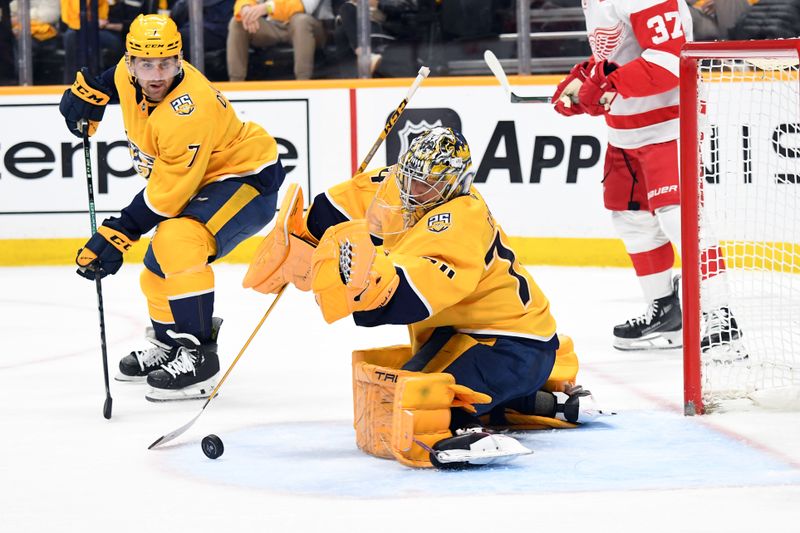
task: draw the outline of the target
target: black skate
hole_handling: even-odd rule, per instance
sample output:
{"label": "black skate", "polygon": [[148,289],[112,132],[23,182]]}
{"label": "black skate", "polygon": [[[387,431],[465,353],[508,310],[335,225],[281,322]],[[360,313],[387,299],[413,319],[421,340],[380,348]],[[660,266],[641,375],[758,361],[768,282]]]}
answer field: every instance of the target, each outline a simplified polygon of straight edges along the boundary
{"label": "black skate", "polygon": [[703,314],[703,323],[704,321],[703,336],[701,342],[701,350],[704,352],[713,347],[725,344],[728,344],[741,338],[742,334],[735,318],[728,308],[724,306]]}
{"label": "black skate", "polygon": [[703,335],[701,341],[701,351],[704,360],[719,364],[736,364],[747,361],[749,357],[747,350],[741,342],[742,332],[738,325],[736,320],[728,308],[724,306],[703,314]]}
{"label": "black skate", "polygon": [[496,434],[480,427],[471,427],[464,429],[457,430],[455,436],[443,439],[429,449],[431,463],[438,469],[462,469],[507,463],[519,456],[534,453],[514,438],[507,435]]}
{"label": "black skate", "polygon": [[682,316],[678,291],[677,279],[674,283],[673,294],[654,300],[643,315],[629,320],[625,323],[614,327],[614,347],[620,350],[638,350],[678,348],[682,347]]}
{"label": "black skate", "polygon": [[169,331],[168,333],[180,346],[177,355],[174,360],[149,373],[147,377],[147,383],[153,388],[144,396],[147,400],[155,402],[194,399],[204,399],[209,397],[216,385],[216,377],[220,369],[217,351],[217,336],[221,319],[215,319],[214,327],[212,333],[212,340],[203,344],[193,335]]}
{"label": "black skate", "polygon": [[121,359],[119,363],[119,373],[115,376],[115,380],[125,382],[144,382],[148,373],[173,360],[177,353],[178,349],[156,339],[155,333],[152,327],[146,328],[146,338],[153,346],[144,350],[136,350]]}

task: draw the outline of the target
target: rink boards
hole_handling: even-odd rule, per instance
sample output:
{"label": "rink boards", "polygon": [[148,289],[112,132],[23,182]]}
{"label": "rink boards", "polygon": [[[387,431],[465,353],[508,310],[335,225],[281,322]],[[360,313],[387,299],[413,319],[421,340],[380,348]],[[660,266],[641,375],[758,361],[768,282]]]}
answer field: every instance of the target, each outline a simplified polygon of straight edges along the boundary
{"label": "rink boards", "polygon": [[[423,84],[369,166],[379,166],[395,160],[414,135],[426,127],[441,124],[462,129],[471,147],[477,185],[507,233],[514,238],[514,246],[525,263],[565,265],[624,266],[630,263],[602,205],[603,162],[606,142],[604,121],[590,116],[561,117],[548,104],[511,104],[494,78],[430,78]],[[83,156],[79,140],[67,132],[57,106],[64,87],[0,88],[0,213],[0,265],[67,264],[87,235],[89,226]],[[258,122],[277,138],[288,181],[301,184],[308,199],[350,176],[380,134],[386,119],[404,97],[411,79],[225,83],[219,85],[243,119]],[[145,184],[133,174],[119,108],[111,105],[93,141],[93,173],[98,219],[118,212]],[[551,96],[559,77],[537,76],[511,79],[517,94]],[[229,258],[236,262],[248,262],[259,239],[250,239]],[[141,255],[145,247],[141,244],[133,255]]]}

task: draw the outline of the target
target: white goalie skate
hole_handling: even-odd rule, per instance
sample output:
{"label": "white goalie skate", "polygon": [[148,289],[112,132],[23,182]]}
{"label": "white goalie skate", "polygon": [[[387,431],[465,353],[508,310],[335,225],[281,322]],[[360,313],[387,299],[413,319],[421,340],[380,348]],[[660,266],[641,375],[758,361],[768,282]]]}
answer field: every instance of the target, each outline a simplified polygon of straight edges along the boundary
{"label": "white goalie skate", "polygon": [[506,464],[520,456],[534,453],[515,439],[507,435],[495,434],[479,427],[457,430],[455,436],[437,442],[430,451],[430,458],[433,465],[440,469],[457,469],[502,464]]}

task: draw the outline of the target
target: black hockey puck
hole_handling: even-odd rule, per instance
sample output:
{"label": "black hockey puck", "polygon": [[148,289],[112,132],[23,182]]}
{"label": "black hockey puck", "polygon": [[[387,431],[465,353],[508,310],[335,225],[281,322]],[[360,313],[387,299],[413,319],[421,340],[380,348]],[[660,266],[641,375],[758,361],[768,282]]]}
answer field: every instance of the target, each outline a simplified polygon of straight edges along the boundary
{"label": "black hockey puck", "polygon": [[216,459],[222,455],[224,451],[224,446],[222,440],[217,435],[211,434],[203,438],[201,442],[203,452],[209,459]]}

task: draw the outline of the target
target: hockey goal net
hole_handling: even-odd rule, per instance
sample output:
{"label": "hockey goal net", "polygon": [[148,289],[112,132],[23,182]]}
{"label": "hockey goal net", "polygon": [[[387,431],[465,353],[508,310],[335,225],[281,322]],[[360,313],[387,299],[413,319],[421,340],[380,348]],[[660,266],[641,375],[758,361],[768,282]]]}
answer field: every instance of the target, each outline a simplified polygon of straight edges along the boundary
{"label": "hockey goal net", "polygon": [[697,414],[747,403],[779,407],[800,407],[800,193],[800,80],[798,76],[800,40],[741,41],[685,44],[680,61],[681,181],[684,338],[684,413]]}

